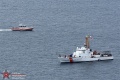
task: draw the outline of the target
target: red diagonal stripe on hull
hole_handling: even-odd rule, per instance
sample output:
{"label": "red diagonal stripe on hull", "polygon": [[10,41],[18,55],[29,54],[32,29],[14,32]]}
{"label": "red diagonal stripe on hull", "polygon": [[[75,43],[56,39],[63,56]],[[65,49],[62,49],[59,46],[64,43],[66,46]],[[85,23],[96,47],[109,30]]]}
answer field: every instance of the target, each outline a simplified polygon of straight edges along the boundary
{"label": "red diagonal stripe on hull", "polygon": [[69,60],[71,64],[73,61],[73,60],[70,56]]}

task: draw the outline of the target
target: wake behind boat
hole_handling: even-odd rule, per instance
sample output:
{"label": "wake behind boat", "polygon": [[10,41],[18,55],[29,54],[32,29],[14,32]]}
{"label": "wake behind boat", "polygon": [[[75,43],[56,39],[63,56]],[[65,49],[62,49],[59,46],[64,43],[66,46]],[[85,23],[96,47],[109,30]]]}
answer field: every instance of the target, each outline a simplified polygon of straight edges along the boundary
{"label": "wake behind boat", "polygon": [[33,27],[28,27],[24,25],[20,24],[18,27],[14,27],[10,29],[13,31],[32,31],[33,29]]}
{"label": "wake behind boat", "polygon": [[113,57],[111,53],[109,52],[111,51],[96,52],[98,51],[92,51],[92,49],[90,49],[90,45],[89,42],[90,36],[86,36],[86,41],[84,46],[80,48],[77,47],[76,51],[72,54],[67,56],[66,55],[64,56],[59,55],[58,59],[59,59],[61,63],[64,62],[72,62],[70,63],[74,62],[78,62],[89,61],[93,61],[108,60],[113,60]]}
{"label": "wake behind boat", "polygon": [[13,31],[10,29],[0,29],[0,31]]}

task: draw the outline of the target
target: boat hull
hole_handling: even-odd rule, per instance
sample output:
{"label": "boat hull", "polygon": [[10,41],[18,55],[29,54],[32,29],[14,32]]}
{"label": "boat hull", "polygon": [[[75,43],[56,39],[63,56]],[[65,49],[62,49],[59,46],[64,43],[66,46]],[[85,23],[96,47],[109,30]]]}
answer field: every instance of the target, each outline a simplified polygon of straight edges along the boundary
{"label": "boat hull", "polygon": [[15,31],[32,31],[34,29],[32,28],[13,28],[10,30]]}
{"label": "boat hull", "polygon": [[87,58],[89,57],[85,58],[81,58],[81,57],[76,58],[72,57],[71,58],[69,57],[64,58],[66,57],[58,57],[58,59],[59,59],[61,63],[70,62],[70,63],[75,62],[85,62],[92,61],[96,61],[109,60],[113,60],[113,56],[109,56],[111,57],[105,57],[93,58]]}

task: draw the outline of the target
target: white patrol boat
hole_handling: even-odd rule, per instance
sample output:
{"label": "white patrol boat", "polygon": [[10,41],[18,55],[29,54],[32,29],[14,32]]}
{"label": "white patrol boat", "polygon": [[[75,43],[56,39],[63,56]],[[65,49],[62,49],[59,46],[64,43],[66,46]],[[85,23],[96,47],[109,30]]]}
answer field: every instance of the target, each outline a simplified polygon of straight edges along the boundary
{"label": "white patrol boat", "polygon": [[73,54],[66,56],[67,55],[61,56],[60,54],[58,58],[62,64],[62,62],[70,62],[72,62],[70,63],[75,62],[89,61],[93,61],[108,60],[113,60],[113,57],[111,53],[109,52],[111,51],[96,52],[98,51],[92,51],[92,49],[90,49],[90,47],[89,40],[91,36],[86,36],[85,40],[86,39],[85,45],[83,47],[79,48],[77,47],[76,51],[74,52],[73,53]]}

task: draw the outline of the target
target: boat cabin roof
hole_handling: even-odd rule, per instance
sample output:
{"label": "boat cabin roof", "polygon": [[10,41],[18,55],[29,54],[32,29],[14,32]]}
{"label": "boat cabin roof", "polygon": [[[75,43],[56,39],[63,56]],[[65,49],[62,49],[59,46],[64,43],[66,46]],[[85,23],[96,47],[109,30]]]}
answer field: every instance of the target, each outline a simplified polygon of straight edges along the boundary
{"label": "boat cabin roof", "polygon": [[25,26],[18,26],[21,27],[27,27]]}

